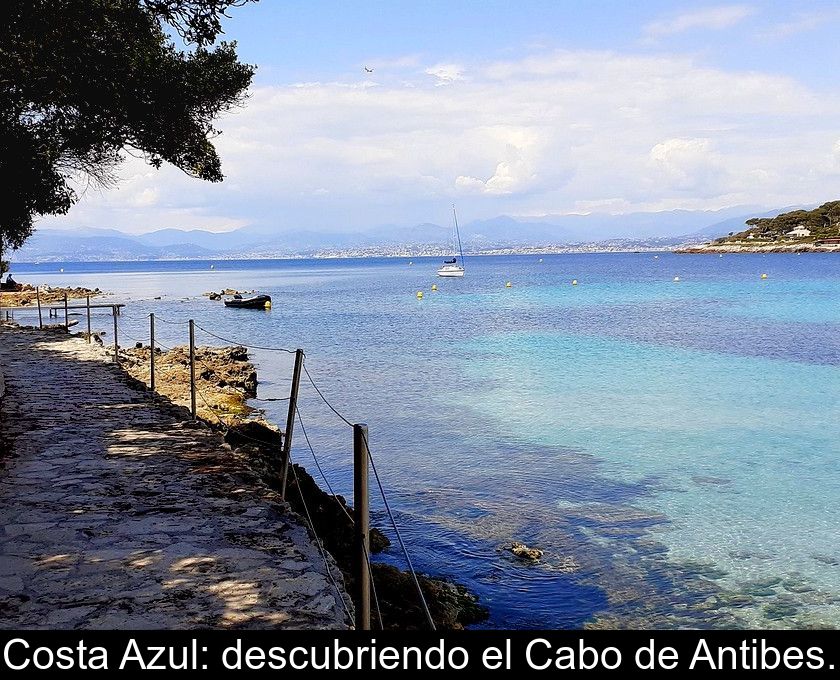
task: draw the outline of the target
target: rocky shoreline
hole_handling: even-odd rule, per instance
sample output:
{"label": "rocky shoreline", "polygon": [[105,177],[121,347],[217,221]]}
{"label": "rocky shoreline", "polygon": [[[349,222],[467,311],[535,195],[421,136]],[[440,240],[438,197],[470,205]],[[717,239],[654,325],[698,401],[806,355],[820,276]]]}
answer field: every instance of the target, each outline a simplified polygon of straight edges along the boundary
{"label": "rocky shoreline", "polygon": [[840,246],[824,245],[816,245],[812,243],[794,243],[796,244],[773,245],[762,246],[742,244],[711,244],[695,247],[678,249],[672,252],[678,254],[731,254],[764,253],[840,253]]}
{"label": "rocky shoreline", "polygon": [[58,287],[42,286],[36,287],[30,284],[19,284],[19,288],[13,291],[3,290],[0,294],[0,301],[3,307],[23,306],[36,305],[39,297],[41,304],[53,304],[64,301],[65,294],[68,300],[75,300],[105,295],[99,288],[91,289],[83,287]]}
{"label": "rocky shoreline", "polygon": [[[235,454],[244,459],[259,481],[278,491],[280,487],[281,452],[282,434],[248,405],[248,400],[256,397],[257,373],[244,347],[196,347],[197,389],[201,395],[197,402],[198,415],[209,426],[220,431]],[[308,509],[316,533],[341,570],[347,587],[352,590],[354,582],[352,563],[352,508],[341,495],[333,496],[322,490],[303,466],[293,463],[287,482],[286,498],[293,509],[304,518]],[[374,562],[371,566],[379,604],[379,613],[373,606],[373,627],[378,628],[380,615],[383,628],[409,630],[428,628],[410,573],[387,564]],[[436,625],[440,629],[460,629],[487,619],[488,611],[478,603],[478,598],[462,585],[443,579],[419,574],[420,584]],[[189,414],[189,353],[186,347],[175,347],[167,351],[156,350],[156,393],[179,408],[185,419]],[[147,345],[120,350],[121,366],[141,389],[149,389],[150,349]],[[390,540],[380,531],[373,527],[370,532],[371,554],[381,553],[390,547]]]}

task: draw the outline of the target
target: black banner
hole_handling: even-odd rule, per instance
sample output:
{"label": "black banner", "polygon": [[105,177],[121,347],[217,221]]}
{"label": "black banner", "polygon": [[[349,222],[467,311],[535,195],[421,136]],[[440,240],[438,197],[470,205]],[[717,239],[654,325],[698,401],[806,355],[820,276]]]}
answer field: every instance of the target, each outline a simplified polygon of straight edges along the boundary
{"label": "black banner", "polygon": [[396,673],[408,670],[451,674],[474,672],[493,674],[525,672],[622,676],[692,672],[702,674],[736,670],[759,673],[791,672],[829,674],[840,678],[836,665],[840,659],[840,634],[832,631],[683,631],[657,632],[627,631],[516,631],[471,631],[459,633],[395,632],[277,631],[7,631],[0,633],[0,667],[5,675],[80,672],[225,673],[229,672],[306,673]]}

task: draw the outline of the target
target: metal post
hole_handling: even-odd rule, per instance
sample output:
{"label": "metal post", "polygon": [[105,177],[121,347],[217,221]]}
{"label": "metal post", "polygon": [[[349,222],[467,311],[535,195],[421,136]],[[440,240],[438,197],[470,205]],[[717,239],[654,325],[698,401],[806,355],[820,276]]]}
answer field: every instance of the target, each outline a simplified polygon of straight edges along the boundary
{"label": "metal post", "polygon": [[150,346],[151,350],[150,355],[150,386],[153,398],[154,398],[155,386],[155,317],[154,313],[150,313]]}
{"label": "metal post", "polygon": [[304,356],[303,350],[298,348],[295,354],[295,360],[289,400],[289,407],[286,426],[283,438],[282,465],[281,497],[284,501],[287,481],[293,430],[297,408],[296,404],[298,395],[301,374]]}
{"label": "metal post", "polygon": [[189,322],[189,342],[190,364],[190,376],[191,398],[191,413],[193,421],[197,420],[196,397],[195,362],[195,351],[194,328],[194,320],[190,319]]}
{"label": "metal post", "polygon": [[112,306],[113,320],[114,344],[114,354],[115,362],[119,365],[119,358],[118,351],[119,353],[118,336],[118,326],[116,310],[116,306]]}
{"label": "metal post", "polygon": [[368,568],[369,542],[369,508],[368,485],[368,428],[366,424],[355,424],[353,428],[354,434],[354,529],[353,562],[354,576],[356,583],[356,626],[358,630],[370,630],[370,573]]}
{"label": "metal post", "polygon": [[38,308],[39,324],[39,328],[43,328],[41,304],[39,290],[39,285],[36,289],[36,297]]}
{"label": "metal post", "polygon": [[90,298],[89,294],[86,298],[87,325],[87,337],[89,345],[92,341],[91,334],[91,317]]}
{"label": "metal post", "polygon": [[69,323],[68,302],[67,295],[65,292],[64,297],[64,301],[65,323],[65,329],[69,332]]}

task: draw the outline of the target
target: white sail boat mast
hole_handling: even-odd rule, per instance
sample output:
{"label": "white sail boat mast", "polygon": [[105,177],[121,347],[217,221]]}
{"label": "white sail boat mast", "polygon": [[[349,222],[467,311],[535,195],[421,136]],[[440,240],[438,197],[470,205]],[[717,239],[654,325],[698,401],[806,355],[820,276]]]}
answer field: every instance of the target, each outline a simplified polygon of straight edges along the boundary
{"label": "white sail boat mast", "polygon": [[457,240],[458,250],[461,260],[460,264],[457,262],[457,258],[451,261],[445,261],[444,265],[437,270],[437,275],[441,277],[463,277],[465,272],[463,252],[455,206],[453,203],[453,214],[455,230]]}
{"label": "white sail boat mast", "polygon": [[453,203],[453,215],[458,246],[459,252],[461,259],[461,264],[463,268],[465,262],[463,252],[458,223],[456,209]]}

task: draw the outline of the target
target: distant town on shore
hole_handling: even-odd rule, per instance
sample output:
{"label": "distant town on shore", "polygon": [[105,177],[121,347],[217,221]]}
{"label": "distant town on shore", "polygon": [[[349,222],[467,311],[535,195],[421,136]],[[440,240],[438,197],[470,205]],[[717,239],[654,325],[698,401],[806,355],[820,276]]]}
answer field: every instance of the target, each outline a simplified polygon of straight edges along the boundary
{"label": "distant town on shore", "polygon": [[[462,228],[464,252],[469,255],[488,255],[629,252],[642,251],[692,253],[733,252],[840,252],[840,201],[832,201],[813,209],[776,210],[761,212],[743,206],[715,211],[690,211],[682,210],[615,215],[599,214],[551,216],[525,219],[506,216],[468,222]],[[365,232],[315,231],[282,231],[263,226],[246,227],[224,233],[199,230],[162,229],[143,234],[131,234],[112,229],[81,228],[71,231],[41,228],[21,249],[11,254],[12,262],[207,260],[398,257],[444,257],[453,253],[450,227],[426,223],[409,227],[386,225]],[[586,237],[596,232],[601,238]]]}

